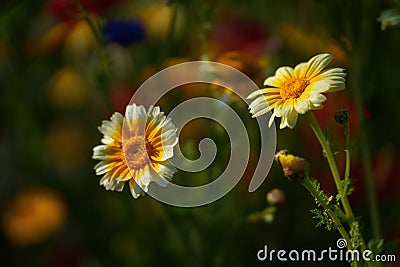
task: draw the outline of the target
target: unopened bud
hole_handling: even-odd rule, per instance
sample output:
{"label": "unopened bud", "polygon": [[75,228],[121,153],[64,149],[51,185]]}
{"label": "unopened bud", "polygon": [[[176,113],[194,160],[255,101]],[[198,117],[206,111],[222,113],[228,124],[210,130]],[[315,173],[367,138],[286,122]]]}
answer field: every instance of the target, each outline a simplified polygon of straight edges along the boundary
{"label": "unopened bud", "polygon": [[280,150],[275,157],[280,163],[282,167],[285,176],[294,181],[299,181],[305,178],[309,173],[309,163],[304,159],[287,153],[287,151],[283,153],[282,154]]}
{"label": "unopened bud", "polygon": [[271,191],[267,193],[266,198],[267,202],[271,205],[273,205],[280,204],[284,202],[286,198],[285,194],[282,190],[278,189],[272,189]]}
{"label": "unopened bud", "polygon": [[279,161],[279,157],[282,155],[288,155],[289,153],[289,151],[285,149],[283,149],[281,150],[276,153],[274,158],[276,162],[280,163]]}
{"label": "unopened bud", "polygon": [[349,109],[344,107],[337,110],[334,114],[335,121],[339,124],[342,125],[347,124],[350,119],[350,113]]}

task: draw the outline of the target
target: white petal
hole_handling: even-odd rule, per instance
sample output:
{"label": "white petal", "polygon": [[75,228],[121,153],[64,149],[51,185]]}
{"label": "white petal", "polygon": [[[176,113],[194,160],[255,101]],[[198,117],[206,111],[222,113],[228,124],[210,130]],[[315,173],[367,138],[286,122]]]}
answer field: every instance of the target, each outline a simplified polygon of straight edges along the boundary
{"label": "white petal", "polygon": [[287,118],[286,116],[282,116],[281,118],[280,129],[282,129],[288,126],[289,126],[288,123]]}
{"label": "white petal", "polygon": [[129,185],[132,196],[136,199],[137,198],[141,195],[144,195],[144,193],[142,189],[137,185],[133,179],[132,178],[129,182]]}
{"label": "white petal", "polygon": [[114,139],[106,135],[107,136],[104,136],[101,140],[102,143],[107,145],[112,143],[113,141],[114,143]]}
{"label": "white petal", "polygon": [[286,100],[280,100],[277,105],[274,109],[274,114],[278,117],[280,117],[286,113],[288,112],[285,110],[284,103],[288,100],[284,101]]}
{"label": "white petal", "polygon": [[323,95],[319,93],[311,93],[309,98],[309,102],[310,100],[314,105],[318,105],[323,103],[326,99],[327,98]]}
{"label": "white petal", "polygon": [[310,108],[307,100],[304,100],[296,99],[294,103],[294,107],[297,112],[301,114],[305,114]]}
{"label": "white petal", "polygon": [[258,117],[265,114],[266,113],[267,113],[271,110],[269,105],[267,104],[263,105],[260,105],[255,108],[252,111],[251,109],[252,116],[253,118]]}
{"label": "white petal", "polygon": [[108,172],[109,170],[109,164],[111,164],[103,161],[102,161],[98,163],[94,166],[95,173],[96,171],[96,175],[101,175]]}
{"label": "white petal", "polygon": [[331,85],[331,81],[327,80],[320,80],[322,81],[315,82],[311,84],[308,86],[307,87],[305,91],[308,92],[327,92],[329,89]]}
{"label": "white petal", "polygon": [[128,129],[130,131],[136,130],[135,131],[136,134],[141,134],[144,129],[147,117],[146,112],[144,106],[138,106],[135,104],[131,104],[133,105],[128,105],[125,112],[125,123],[127,123]]}
{"label": "white petal", "polygon": [[261,90],[257,90],[251,93],[247,96],[247,99],[252,99],[258,96],[263,94]]}
{"label": "white petal", "polygon": [[319,54],[310,59],[304,67],[301,73],[301,77],[306,77],[309,79],[311,79],[317,75],[332,61],[333,57],[329,54]]}
{"label": "white petal", "polygon": [[294,72],[293,68],[285,66],[286,67],[282,67],[278,68],[275,75],[281,79],[287,80],[291,78],[292,78],[293,72]]}
{"label": "white petal", "polygon": [[167,133],[162,135],[162,143],[163,147],[166,146],[175,146],[178,142],[178,138],[174,130],[172,133],[171,131]]}
{"label": "white petal", "polygon": [[136,177],[135,181],[144,192],[146,192],[148,191],[148,187],[151,181],[154,181],[156,177],[154,179],[152,176],[149,170],[150,167],[151,169],[151,166],[147,166],[146,170],[143,172],[142,176],[138,177]]}
{"label": "white petal", "polygon": [[273,113],[270,118],[269,122],[268,127],[271,127],[274,121],[276,115],[274,114],[276,113]]}
{"label": "white petal", "polygon": [[98,128],[99,131],[106,136],[108,136],[120,142],[121,140],[121,134],[120,130],[116,128],[114,124],[110,121],[106,120],[103,120],[102,123],[103,124],[99,127]]}
{"label": "white petal", "polygon": [[294,99],[290,98],[291,99],[287,99],[282,106],[281,113],[282,111],[282,116],[287,116],[291,113],[294,108]]}
{"label": "white petal", "polygon": [[288,115],[286,120],[287,122],[288,127],[292,129],[294,128],[297,122],[298,117],[298,113],[293,109],[291,113]]}
{"label": "white petal", "polygon": [[301,77],[302,70],[304,69],[307,64],[308,63],[305,62],[301,63],[297,65],[296,66],[294,69],[294,76],[299,77]]}
{"label": "white petal", "polygon": [[116,127],[122,127],[124,118],[123,115],[118,112],[116,112],[112,115],[111,120],[115,126]]}
{"label": "white petal", "polygon": [[277,75],[269,77],[264,81],[264,86],[267,86],[280,87],[282,82],[282,78]]}
{"label": "white petal", "polygon": [[107,189],[105,190],[118,191],[122,191],[124,186],[124,183],[126,182],[117,181],[113,179],[107,174],[100,180],[100,185],[102,185]]}
{"label": "white petal", "polygon": [[164,186],[166,185],[165,182],[167,182],[171,180],[173,176],[177,171],[177,169],[168,161],[165,161],[161,162],[157,162],[159,163],[155,164],[156,170],[153,170],[157,172],[161,179],[157,180],[154,180],[159,184]]}
{"label": "white petal", "polygon": [[258,105],[266,103],[268,104],[264,97],[265,96],[261,96],[257,98],[250,103],[249,108],[251,109]]}

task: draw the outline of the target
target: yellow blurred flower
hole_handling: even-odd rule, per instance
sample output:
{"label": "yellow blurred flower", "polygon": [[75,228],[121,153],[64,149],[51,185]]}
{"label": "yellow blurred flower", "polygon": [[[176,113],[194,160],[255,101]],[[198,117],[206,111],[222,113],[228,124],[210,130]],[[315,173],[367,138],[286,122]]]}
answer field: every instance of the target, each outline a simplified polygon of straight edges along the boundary
{"label": "yellow blurred flower", "polygon": [[[47,159],[53,168],[55,168],[62,172],[79,168],[86,163],[86,161],[90,147],[88,137],[83,126],[78,122],[70,120],[58,120],[58,121],[50,125],[45,141],[44,153],[47,155]],[[60,148],[62,148],[62,153],[60,153]]]}
{"label": "yellow blurred flower", "polygon": [[54,107],[61,108],[72,108],[82,106],[85,101],[86,101],[88,93],[88,86],[86,82],[79,73],[74,68],[68,67],[64,67],[57,71],[52,77],[49,82],[48,89],[48,96],[51,103]]}
{"label": "yellow blurred flower", "polygon": [[73,26],[71,23],[63,22],[65,23],[60,23],[56,24],[49,29],[41,36],[33,40],[29,43],[29,47],[33,53],[38,53],[41,55],[45,55],[49,54],[53,52],[57,49],[61,47]]}
{"label": "yellow blurred flower", "polygon": [[38,243],[46,238],[50,235],[59,230],[65,220],[66,214],[66,208],[63,202],[57,194],[49,189],[42,188],[23,192],[8,204],[2,216],[2,223],[4,231],[9,240],[17,246],[24,246]]}
{"label": "yellow blurred flower", "polygon": [[[176,170],[168,161],[173,155],[173,147],[177,144],[178,140],[176,133],[177,129],[170,120],[161,112],[159,107],[150,107],[147,113],[143,106],[138,106],[133,104],[126,107],[125,117],[116,111],[111,118],[111,121],[105,120],[99,128],[99,131],[104,134],[101,145],[94,147],[93,152],[93,159],[102,160],[94,167],[97,175],[103,175],[100,181],[100,185],[103,185],[108,190],[122,191],[125,182],[128,181],[132,195],[135,198],[147,191],[150,182],[154,181],[163,186],[171,179]],[[122,140],[122,134],[124,122],[124,140]]]}
{"label": "yellow blurred flower", "polygon": [[343,90],[345,86],[345,76],[344,69],[340,68],[335,68],[324,70],[326,66],[330,63],[333,57],[329,54],[319,54],[310,59],[309,61],[298,64],[294,69],[286,66],[278,68],[274,76],[268,77],[263,84],[270,87],[264,89],[255,91],[248,96],[248,99],[256,99],[248,106],[253,117],[257,117],[270,111],[274,110],[269,122],[269,126],[271,126],[275,117],[281,117],[280,129],[287,127],[294,128],[299,114],[304,114],[310,110],[321,109],[326,98],[322,93],[328,93]]}
{"label": "yellow blurred flower", "polygon": [[77,23],[73,26],[71,30],[66,37],[64,45],[64,52],[67,58],[73,58],[80,59],[92,53],[95,48],[96,39],[90,27],[87,22],[82,20]]}
{"label": "yellow blurred flower", "polygon": [[[139,8],[137,8],[133,15],[140,17],[143,22],[148,33],[150,39],[157,40],[165,40],[170,29],[172,21],[174,18],[174,11],[172,6],[166,5],[162,2],[156,3],[146,2],[142,2],[145,4]],[[184,15],[183,13],[184,9],[179,9],[179,12],[176,12],[175,16],[174,33],[176,37],[182,34],[184,22]]]}

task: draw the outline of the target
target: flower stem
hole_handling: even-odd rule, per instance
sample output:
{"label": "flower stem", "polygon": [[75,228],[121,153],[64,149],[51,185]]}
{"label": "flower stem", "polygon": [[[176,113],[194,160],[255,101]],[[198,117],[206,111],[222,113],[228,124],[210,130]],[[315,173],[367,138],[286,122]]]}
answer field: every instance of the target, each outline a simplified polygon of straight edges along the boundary
{"label": "flower stem", "polygon": [[354,222],[355,218],[347,197],[342,186],[341,179],[331,148],[322,131],[315,117],[311,111],[306,113],[306,114],[309,121],[310,125],[313,130],[323,149],[325,155],[328,161],[333,178],[336,186],[339,193],[343,193],[341,199],[342,204],[347,218]]}
{"label": "flower stem", "polygon": [[[350,137],[349,122],[347,122],[347,123],[343,125],[344,129],[345,138],[345,142],[346,150],[345,148],[346,157],[346,161],[345,174],[344,178],[347,180],[350,179],[350,167],[351,153]],[[347,188],[348,186],[346,182],[346,186],[344,189],[345,192],[347,192],[348,188]]]}
{"label": "flower stem", "polygon": [[161,60],[165,60],[169,55],[170,57],[171,48],[175,45],[176,39],[175,41],[176,30],[178,18],[178,4],[180,4],[176,2],[172,2],[168,4],[172,10],[172,16],[168,26],[168,32],[166,36],[165,45],[164,44],[163,49],[161,52]]}
{"label": "flower stem", "polygon": [[371,51],[374,51],[373,42],[377,37],[376,31],[369,30],[375,26],[375,21],[376,13],[372,12],[380,5],[379,1],[364,1],[362,6],[360,21],[356,20],[350,21],[355,25],[353,34],[354,38],[350,42],[353,47],[351,55],[353,62],[353,66],[358,66],[353,68],[353,91],[360,123],[359,144],[361,156],[361,161],[365,183],[368,204],[370,216],[372,235],[375,238],[381,238],[381,227],[379,219],[379,215],[378,202],[376,192],[376,187],[371,167],[371,142],[368,129],[368,122],[365,115],[366,103],[366,93],[365,89],[367,80],[374,62]]}
{"label": "flower stem", "polygon": [[[322,147],[325,155],[327,159],[338,191],[341,195],[340,200],[343,206],[345,213],[345,219],[350,227],[356,221],[345,190],[342,185],[342,181],[332,152],[330,146],[323,133],[315,117],[311,111],[306,113],[306,114],[310,124]],[[361,233],[357,233],[361,241],[362,250],[366,250],[366,244],[363,237]],[[350,152],[347,148],[346,156],[348,153],[348,157],[346,160],[349,164],[347,168],[346,167],[346,172],[349,172],[350,168]],[[346,137],[346,143],[349,142],[349,132]]]}
{"label": "flower stem", "polygon": [[348,250],[352,250],[354,249],[350,237],[343,226],[340,220],[327,204],[327,203],[321,196],[309,177],[305,177],[301,182],[304,187],[308,190],[315,199],[317,203],[317,204],[321,205],[327,212],[331,218],[338,230],[341,235],[346,241],[348,245]]}

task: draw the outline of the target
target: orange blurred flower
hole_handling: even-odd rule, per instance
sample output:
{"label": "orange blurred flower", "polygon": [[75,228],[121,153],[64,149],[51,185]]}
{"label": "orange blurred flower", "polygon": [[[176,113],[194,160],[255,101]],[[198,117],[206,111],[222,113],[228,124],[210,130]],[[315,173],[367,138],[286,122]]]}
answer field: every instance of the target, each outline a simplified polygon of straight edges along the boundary
{"label": "orange blurred flower", "polygon": [[57,231],[59,230],[65,220],[66,214],[66,209],[65,205],[56,192],[46,188],[37,188],[24,192],[19,195],[8,204],[2,215],[2,226],[6,235],[12,243],[18,246],[25,246],[38,243]]}

